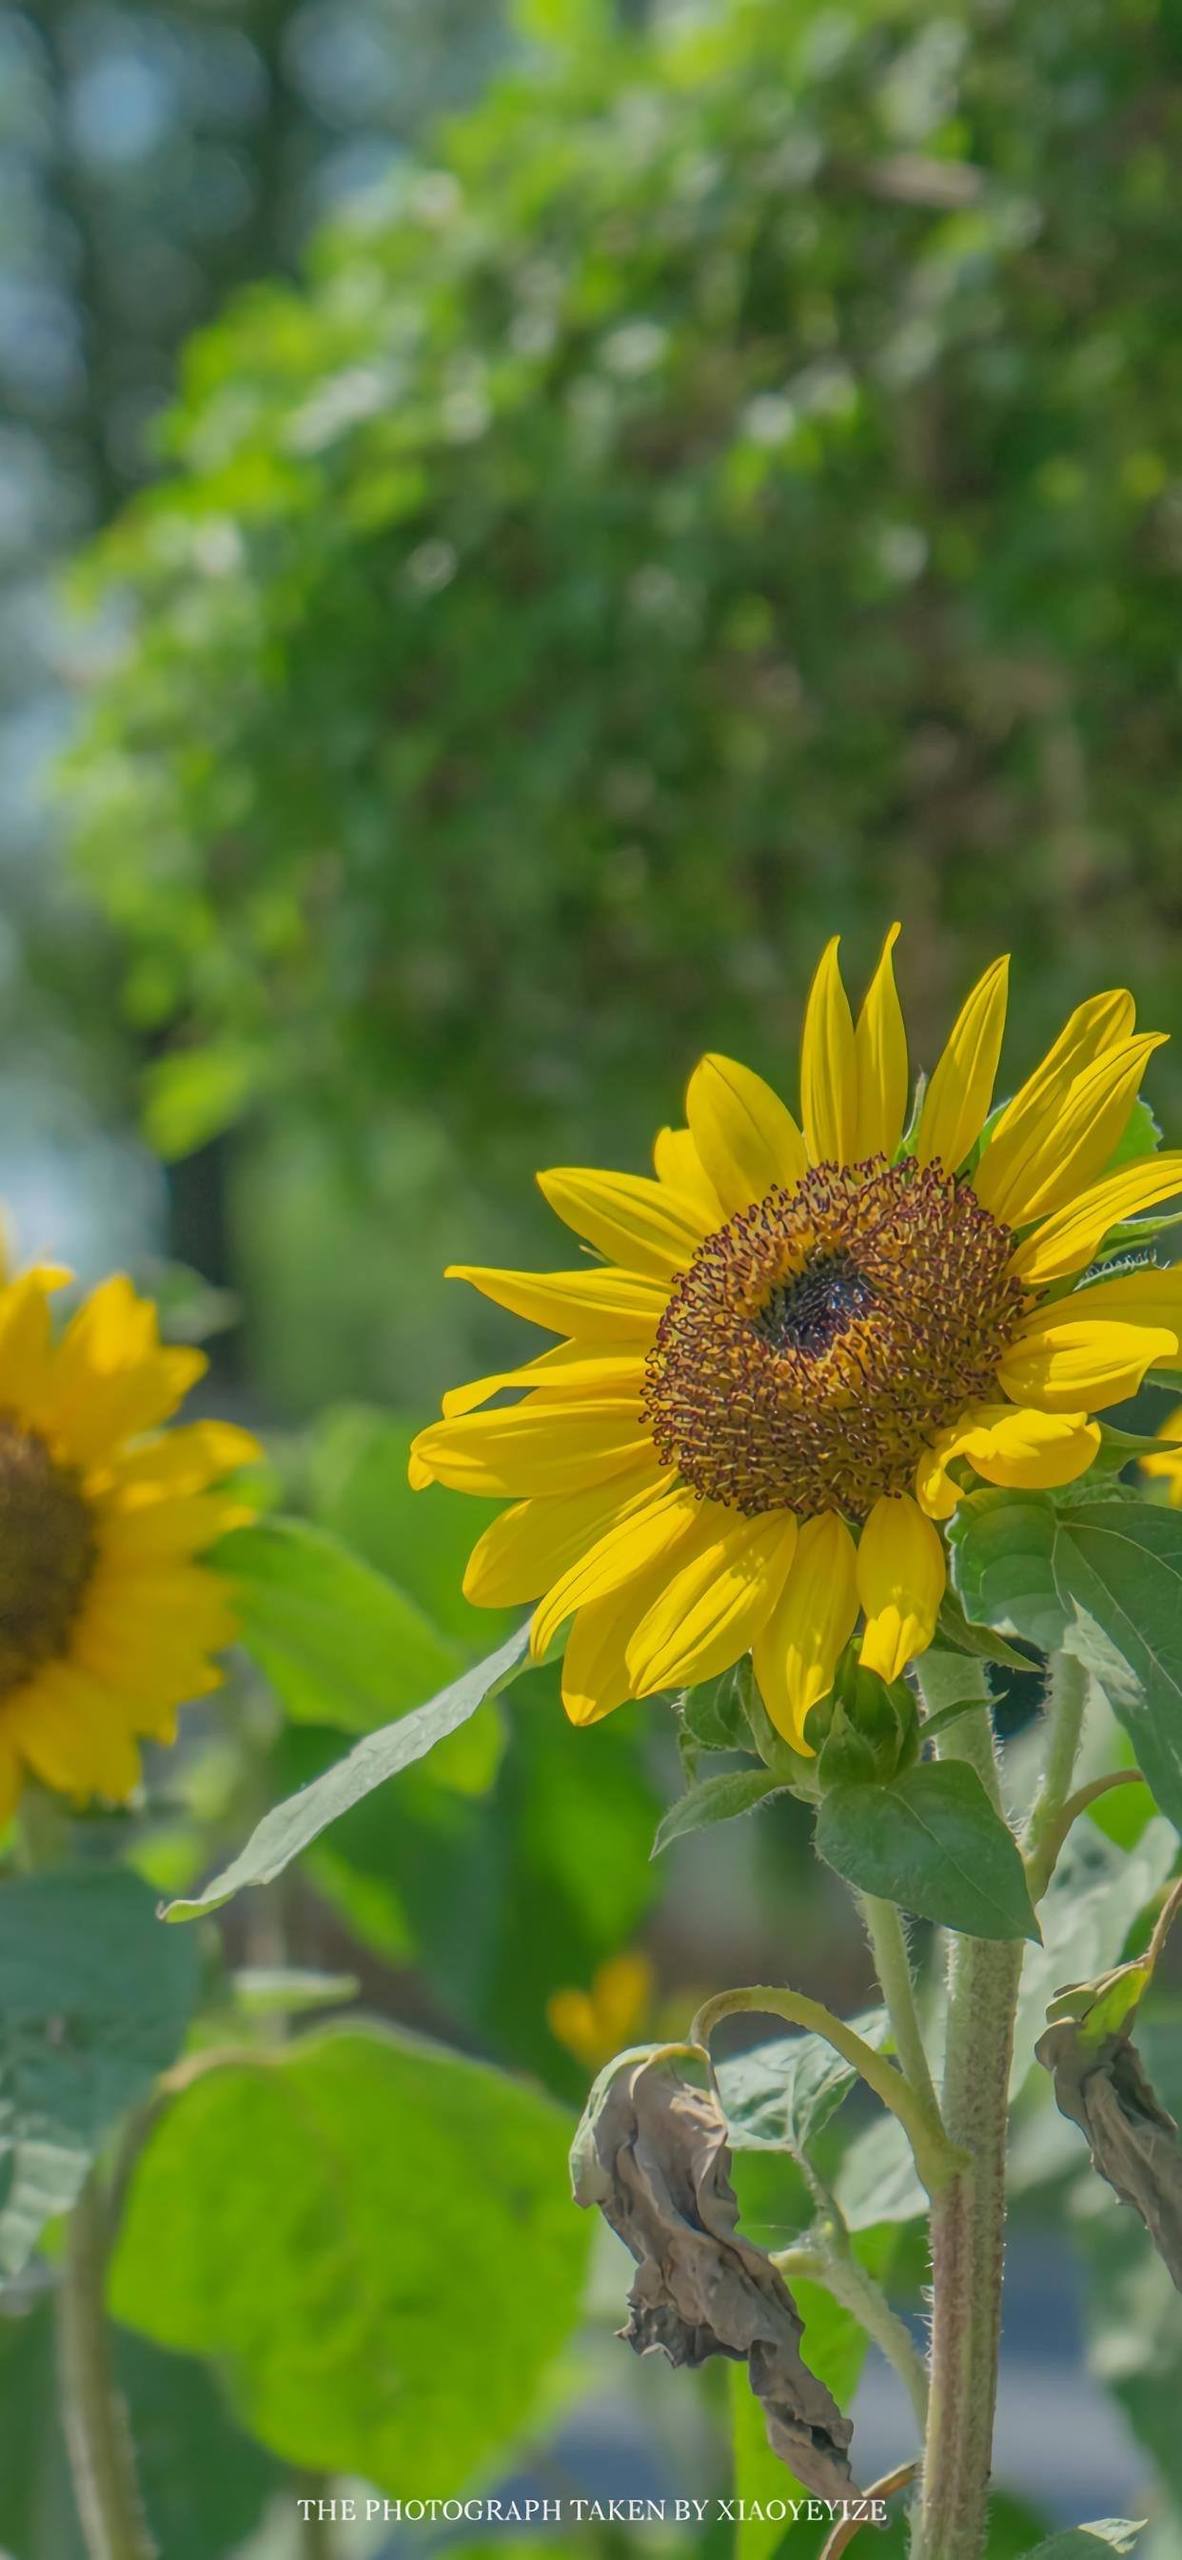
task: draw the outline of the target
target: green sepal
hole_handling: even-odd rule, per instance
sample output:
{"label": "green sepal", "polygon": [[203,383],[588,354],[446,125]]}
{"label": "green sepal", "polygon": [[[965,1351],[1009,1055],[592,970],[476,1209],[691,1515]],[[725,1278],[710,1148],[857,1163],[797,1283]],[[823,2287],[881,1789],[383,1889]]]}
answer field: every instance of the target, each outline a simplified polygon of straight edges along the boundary
{"label": "green sepal", "polygon": [[828,1731],[819,1753],[818,1770],[822,1792],[839,1783],[888,1783],[914,1762],[918,1753],[918,1717],[915,1696],[904,1678],[888,1685],[874,1672],[859,1664],[851,1648],[839,1669],[834,1689]]}

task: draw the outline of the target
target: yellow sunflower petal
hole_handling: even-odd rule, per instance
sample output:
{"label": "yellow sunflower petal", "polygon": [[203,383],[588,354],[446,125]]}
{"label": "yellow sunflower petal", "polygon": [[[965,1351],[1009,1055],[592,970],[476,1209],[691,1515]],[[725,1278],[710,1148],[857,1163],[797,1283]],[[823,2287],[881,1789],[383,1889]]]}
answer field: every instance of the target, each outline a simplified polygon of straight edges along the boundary
{"label": "yellow sunflower petal", "polygon": [[1130,1321],[1094,1320],[1088,1310],[1089,1291],[1056,1303],[1030,1322],[998,1363],[998,1382],[1016,1403],[1034,1405],[1047,1412],[1095,1412],[1138,1393],[1150,1367],[1178,1362],[1180,1338],[1177,1325],[1162,1327]]}
{"label": "yellow sunflower petal", "polygon": [[125,1802],[137,1789],[140,1774],[139,1753],[120,1702],[82,1672],[63,1662],[47,1666],[5,1702],[5,1727],[11,1744],[44,1785],[81,1803],[99,1795],[112,1802]]}
{"label": "yellow sunflower petal", "polygon": [[708,1230],[694,1201],[647,1177],[561,1167],[537,1175],[538,1184],[549,1205],[562,1220],[609,1259],[635,1271],[668,1281],[687,1266]]}
{"label": "yellow sunflower petal", "polygon": [[908,1494],[882,1496],[875,1504],[862,1530],[857,1551],[857,1591],[866,1622],[860,1653],[861,1663],[889,1683],[897,1679],[911,1659],[928,1648],[933,1635],[946,1582],[944,1551],[939,1534]]}
{"label": "yellow sunflower petal", "polygon": [[236,1425],[212,1420],[181,1425],[147,1443],[138,1442],[108,1458],[94,1478],[94,1489],[122,1509],[131,1509],[197,1493],[227,1475],[257,1462],[264,1454],[253,1435]]}
{"label": "yellow sunflower petal", "polygon": [[129,1508],[117,1501],[98,1501],[93,1506],[103,1553],[130,1567],[141,1559],[149,1563],[160,1558],[198,1555],[231,1529],[248,1524],[255,1516],[254,1507],[225,1494],[204,1492]]}
{"label": "yellow sunflower petal", "polygon": [[475,1411],[496,1393],[516,1387],[565,1395],[586,1394],[612,1399],[629,1396],[639,1398],[645,1375],[645,1353],[622,1345],[588,1346],[576,1343],[563,1343],[525,1364],[480,1378],[443,1394],[442,1413],[449,1420]]}
{"label": "yellow sunflower petal", "polygon": [[92,1463],[122,1439],[154,1427],[170,1415],[208,1364],[204,1354],[187,1348],[164,1348],[159,1345],[156,1311],[150,1301],[139,1298],[126,1277],[118,1274],[98,1286],[72,1317],[53,1358],[44,1392],[37,1402],[37,1422],[81,1464]]}
{"label": "yellow sunflower petal", "polygon": [[569,1721],[580,1727],[594,1723],[637,1694],[625,1653],[632,1631],[669,1580],[668,1562],[662,1554],[619,1590],[582,1607],[573,1619],[567,1639],[562,1666],[562,1702]]}
{"label": "yellow sunflower petal", "polygon": [[0,1292],[0,1406],[39,1416],[54,1355],[51,1318],[46,1296],[52,1284],[39,1269],[34,1268]]}
{"label": "yellow sunflower petal", "polygon": [[418,1435],[412,1447],[412,1483],[440,1482],[462,1491],[517,1498],[569,1493],[620,1474],[652,1452],[651,1436],[633,1399],[538,1402],[433,1424]]}
{"label": "yellow sunflower petal", "polygon": [[1017,1339],[1037,1339],[1061,1321],[1082,1320],[1144,1325],[1182,1335],[1182,1263],[1163,1267],[1150,1267],[1119,1273],[1107,1280],[1097,1281],[1039,1308],[1019,1322]]}
{"label": "yellow sunflower petal", "polygon": [[1124,1130],[1150,1055],[1161,1042],[1157,1035],[1144,1035],[1106,1050],[1073,1078],[1066,1076],[1048,1087],[1038,1110],[1023,1113],[1007,1130],[1007,1113],[990,1138],[973,1178],[977,1195],[996,1218],[1013,1228],[1047,1216],[1071,1201],[1101,1174]]}
{"label": "yellow sunflower petal", "polygon": [[686,1100],[687,1115],[697,1151],[728,1216],[752,1206],[779,1185],[794,1188],[806,1170],[805,1144],[791,1112],[763,1079],[739,1063],[719,1054],[703,1057],[690,1079]]}
{"label": "yellow sunflower petal", "polygon": [[853,1022],[838,963],[839,937],[834,937],[825,948],[813,981],[805,1013],[801,1059],[801,1098],[805,1140],[809,1162],[834,1161],[842,1165],[854,1159],[858,1120],[858,1081]]}
{"label": "yellow sunflower petal", "polygon": [[500,1513],[477,1541],[468,1560],[463,1582],[465,1597],[478,1606],[511,1607],[534,1601],[628,1510],[663,1483],[667,1475],[650,1448],[638,1465],[627,1473],[567,1495],[522,1502]]}
{"label": "yellow sunflower petal", "polygon": [[654,1167],[658,1181],[692,1201],[711,1231],[724,1223],[726,1214],[702,1162],[691,1131],[687,1128],[666,1127],[658,1133],[653,1150]]}
{"label": "yellow sunflower petal", "polygon": [[463,1279],[494,1303],[540,1327],[584,1341],[626,1341],[646,1337],[659,1320],[668,1299],[668,1286],[630,1270],[596,1268],[591,1264],[573,1272],[540,1273],[450,1264],[444,1277]]}
{"label": "yellow sunflower petal", "polygon": [[908,1056],[906,1032],[894,977],[892,953],[901,928],[896,922],[886,936],[881,957],[860,1012],[855,1031],[855,1059],[857,1079],[857,1119],[854,1146],[855,1159],[880,1154],[892,1159],[903,1133],[908,1103]]}
{"label": "yellow sunflower petal", "polygon": [[965,1458],[977,1474],[996,1486],[1043,1491],[1071,1482],[1087,1470],[1100,1444],[1100,1428],[1081,1412],[1058,1414],[1000,1404],[974,1407],[938,1439],[917,1465],[917,1499],[930,1518],[949,1518],[961,1497],[961,1489],[946,1471],[957,1458]]}
{"label": "yellow sunflower petal", "polygon": [[976,1143],[989,1112],[1005,1026],[1009,959],[1003,956],[990,965],[965,1001],[927,1088],[917,1138],[917,1157],[922,1166],[937,1159],[949,1173],[956,1170]]}
{"label": "yellow sunflower petal", "polygon": [[1127,990],[1111,990],[1086,1001],[1074,1010],[1054,1044],[1000,1115],[990,1141],[990,1149],[999,1140],[1016,1141],[1020,1149],[1035,1126],[1045,1118],[1048,1103],[1108,1050],[1124,1045],[1132,1035],[1136,1016],[1133,999]]}
{"label": "yellow sunflower petal", "polygon": [[1182,1192],[1182,1154],[1176,1151],[1144,1157],[1119,1169],[1049,1217],[1036,1233],[1022,1241],[1011,1259],[1010,1271],[1030,1288],[1042,1288],[1079,1271],[1094,1259],[1109,1229]]}
{"label": "yellow sunflower petal", "polygon": [[627,1663],[638,1697],[685,1682],[709,1680],[749,1650],[776,1601],[795,1546],[796,1524],[787,1513],[773,1513],[749,1521],[717,1504],[700,1504],[698,1522],[686,1539],[686,1560],[679,1560],[663,1591],[639,1622],[626,1648]]}
{"label": "yellow sunflower petal", "polygon": [[825,1514],[807,1521],[800,1530],[794,1559],[777,1603],[754,1642],[754,1673],[770,1719],[782,1736],[803,1753],[812,1751],[803,1731],[810,1708],[830,1692],[839,1658],[853,1630],[858,1610],[855,1549],[850,1533],[837,1514]]}
{"label": "yellow sunflower petal", "polygon": [[690,1488],[677,1485],[673,1469],[659,1485],[609,1525],[600,1537],[550,1585],[536,1610],[531,1629],[530,1650],[535,1659],[543,1658],[565,1620],[586,1604],[618,1590],[653,1559],[670,1554],[678,1546],[685,1532],[694,1527],[703,1505]]}

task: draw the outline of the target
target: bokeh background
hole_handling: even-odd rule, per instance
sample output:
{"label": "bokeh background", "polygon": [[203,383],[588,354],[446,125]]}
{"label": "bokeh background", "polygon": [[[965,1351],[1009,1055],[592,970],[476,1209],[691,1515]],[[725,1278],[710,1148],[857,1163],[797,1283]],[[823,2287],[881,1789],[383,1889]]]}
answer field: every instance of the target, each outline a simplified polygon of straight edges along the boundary
{"label": "bokeh background", "polygon": [[[499,1363],[512,1329],[440,1274],[444,1262],[556,1259],[532,1169],[569,1160],[641,1167],[701,1048],[718,1046],[791,1083],[799,1008],[822,938],[840,928],[855,981],[900,915],[899,973],[918,1057],[929,1059],[972,975],[1001,947],[1016,955],[1009,1083],[1085,992],[1127,979],[1151,1024],[1179,1030],[1182,890],[1182,13],[1175,1],[623,0],[43,0],[0,10],[0,1180],[22,1248],[62,1251],[88,1276],[120,1262],[161,1287],[177,1328],[211,1330],[215,1399],[269,1429],[283,1493],[403,1587],[461,1649],[495,1640],[455,1596],[471,1511],[434,1494],[430,1529],[402,1481],[406,1432],[447,1382]],[[358,1970],[369,2003],[539,2075],[573,2103],[588,2069],[554,2031],[552,2001],[633,1943],[652,1969],[637,2015],[685,2017],[696,1987],[791,1966],[802,1987],[856,2004],[868,1973],[839,1895],[810,1867],[792,1806],[648,1865],[653,1820],[678,1783],[674,1739],[651,1712],[572,1738],[540,1697],[447,1776],[423,1772],[332,1836],[284,1916],[297,1955]],[[1102,2214],[1069,2240],[1078,2154],[1032,2141],[1028,2230],[1013,2287],[1001,2468],[1022,2499],[1067,2518],[1155,2505],[1153,2560],[1176,2560],[1182,2331],[1147,2281]],[[562,2421],[595,2482],[678,2482],[697,2442],[682,2390],[595,2351]],[[267,1741],[276,1792],[341,1748],[328,1678]],[[871,2370],[862,2439],[889,2461],[898,2411]],[[1155,1107],[1177,1128],[1182,1078],[1168,1051],[1152,1072]]]}

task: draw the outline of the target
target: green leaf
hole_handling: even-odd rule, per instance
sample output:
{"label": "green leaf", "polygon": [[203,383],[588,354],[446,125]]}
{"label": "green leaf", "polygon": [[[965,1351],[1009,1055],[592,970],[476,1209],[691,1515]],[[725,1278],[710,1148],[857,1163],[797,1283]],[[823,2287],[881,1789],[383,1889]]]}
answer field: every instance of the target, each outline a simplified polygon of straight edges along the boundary
{"label": "green leaf", "polygon": [[909,2140],[897,2119],[882,2114],[869,2122],[846,2147],[833,2186],[844,2222],[850,2231],[864,2231],[882,2224],[906,2224],[926,2219],[930,2201],[918,2178]]}
{"label": "green leaf", "polygon": [[241,1642],[255,1658],[291,1716],[363,1733],[412,1707],[446,1681],[459,1668],[458,1648],[441,1638],[413,1602],[328,1533],[299,1520],[267,1520],[231,1533],[219,1544],[218,1561],[233,1585],[239,1610]]}
{"label": "green leaf", "polygon": [[951,1929],[993,1939],[1039,1938],[1038,1925],[1030,1903],[1021,1857],[1011,1832],[990,1804],[979,1779],[963,1762],[919,1763],[888,1787],[840,1784],[821,1800],[815,1841],[820,1856],[858,1890],[871,1893]]}
{"label": "green leaf", "polygon": [[656,1857],[677,1838],[750,1812],[770,1796],[784,1792],[781,1780],[762,1768],[715,1775],[692,1787],[669,1810],[658,1825],[651,1854]]}
{"label": "green leaf", "polygon": [[528,1644],[528,1627],[523,1627],[483,1663],[469,1670],[428,1703],[390,1725],[367,1735],[319,1778],[267,1812],[238,1856],[196,1898],[176,1900],[164,1908],[164,1919],[184,1921],[220,1906],[243,1888],[269,1883],[335,1820],[388,1779],[406,1769],[467,1720],[483,1702],[504,1687],[523,1666]]}
{"label": "green leaf", "polygon": [[[116,2368],[133,2435],[140,2488],[156,2546],[172,2560],[204,2560],[237,2551],[251,2536],[282,2476],[273,2458],[235,2424],[208,2369],[195,2359],[168,2354],[127,2330],[113,2330]],[[43,2296],[26,2315],[0,2320],[0,2546],[16,2560],[85,2560],[85,2548],[74,2505],[62,2418],[51,2300]]]}
{"label": "green leaf", "polygon": [[179,1049],[150,1066],[144,1079],[146,1131],[151,1144],[166,1160],[182,1157],[235,1124],[265,1078],[262,1054],[243,1043],[229,1039],[223,1042]]}
{"label": "green leaf", "polygon": [[216,2065],[189,2083],[152,2130],[138,2164],[111,2270],[114,2314],[161,2344],[215,2359],[238,2411],[265,2445],[294,2463],[371,2479],[385,2494],[451,2495],[486,2462],[509,2449],[527,2426],[544,2374],[578,2318],[591,2225],[571,2209],[567,2172],[570,2119],[541,2093],[482,2064],[406,2036],[342,2028],[268,2056]]}
{"label": "green leaf", "polygon": [[365,1406],[338,1406],[317,1421],[308,1453],[304,1488],[317,1521],[416,1602],[430,1623],[462,1647],[465,1656],[484,1651],[511,1628],[515,1614],[475,1608],[462,1594],[463,1573],[472,1545],[504,1506],[436,1484],[426,1498],[408,1482],[408,1454],[418,1425]]}
{"label": "green leaf", "polygon": [[174,1941],[157,1924],[152,1893],[138,1878],[121,1869],[38,1874],[0,1887],[0,2276],[11,2277],[25,2265],[46,2221],[70,2209],[110,2128],[145,2095],[179,2052],[197,1989],[197,1946]]}
{"label": "green leaf", "polygon": [[1031,1667],[1029,1660],[1009,1645],[993,1629],[972,1623],[965,1615],[952,1591],[946,1590],[940,1609],[937,1624],[937,1641],[952,1650],[977,1659],[983,1659],[1011,1669],[1026,1671]]}
{"label": "green leaf", "polygon": [[1095,1675],[1132,1741],[1139,1764],[1160,1807],[1182,1829],[1182,1514],[1163,1506],[1128,1500],[1072,1506],[1060,1515],[1047,1497],[976,1494],[961,1506],[952,1530],[955,1579],[969,1611],[1050,1651],[1060,1647],[1081,1659]]}
{"label": "green leaf", "polygon": [[[804,2033],[776,2038],[716,2064],[716,2082],[735,2147],[785,2147],[803,2153],[829,2121],[859,2077],[854,2067],[821,2036]],[[889,2032],[885,2010],[875,2009],[850,2022],[875,2049],[882,2046]]]}
{"label": "green leaf", "polygon": [[1101,2547],[1122,2554],[1132,2553],[1144,2528],[1144,2520],[1132,2522],[1126,2520],[1108,2519],[1077,2527],[1055,2535],[1040,2544],[1029,2555],[1029,2560],[1097,2560]]}
{"label": "green leaf", "polygon": [[1139,1096],[1134,1102],[1120,1139],[1104,1171],[1106,1176],[1129,1163],[1153,1154],[1161,1144],[1163,1131],[1146,1099]]}

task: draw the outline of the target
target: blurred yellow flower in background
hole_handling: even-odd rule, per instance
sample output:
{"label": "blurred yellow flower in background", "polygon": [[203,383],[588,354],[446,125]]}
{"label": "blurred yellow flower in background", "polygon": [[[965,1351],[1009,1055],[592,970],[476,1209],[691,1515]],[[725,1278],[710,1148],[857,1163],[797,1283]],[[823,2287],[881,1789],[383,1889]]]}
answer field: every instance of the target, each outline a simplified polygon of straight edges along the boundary
{"label": "blurred yellow flower in background", "polygon": [[1163,1444],[1160,1450],[1144,1455],[1139,1461],[1141,1472],[1164,1483],[1169,1504],[1173,1507],[1182,1507],[1182,1405],[1176,1406],[1159,1426],[1157,1435]]}
{"label": "blurred yellow flower in background", "polygon": [[28,1775],[74,1800],[127,1801],[140,1780],[138,1737],[174,1740],[178,1704],[217,1685],[222,1675],[212,1658],[234,1633],[234,1616],[221,1581],[199,1558],[224,1532],[253,1515],[236,1494],[217,1490],[219,1480],[260,1454],[249,1433],[221,1421],[197,1421],[164,1434],[159,1429],[207,1365],[203,1353],[160,1345],[156,1308],[119,1275],[97,1287],[59,1332],[51,1320],[50,1297],[70,1275],[44,1263],[0,1286],[0,1819],[12,1814]]}
{"label": "blurred yellow flower in background", "polygon": [[595,1973],[590,1991],[565,1986],[551,1995],[546,2008],[547,2021],[556,2040],[578,2061],[594,2072],[643,2032],[650,2015],[655,1985],[653,1969],[647,1958],[637,1951],[626,1951],[606,1961]]}
{"label": "blurred yellow flower in background", "polygon": [[[889,1683],[931,1642],[946,1583],[941,1523],[973,1479],[1008,1488],[1059,1488],[1086,1472],[1101,1445],[1094,1414],[1138,1391],[1150,1367],[1182,1366],[1182,1269],[1088,1270],[1135,1213],[1182,1191],[1182,1153],[1122,1152],[1154,1035],[1135,1035],[1133,997],[1113,990],[1078,1006],[1042,1063],[1000,1111],[992,1103],[1006,1013],[1008,962],[996,960],[969,995],[910,1117],[908,1045],[893,973],[894,926],[855,1022],[831,941],[814,977],[803,1030],[799,1119],[760,1077],[728,1057],[705,1056],[688,1082],[685,1126],[659,1134],[652,1177],[561,1168],[538,1176],[546,1200],[600,1260],[549,1275],[461,1266],[455,1271],[500,1306],[567,1338],[539,1357],[454,1391],[413,1447],[410,1476],[512,1503],[476,1543],[464,1583],[471,1600],[495,1607],[536,1600],[532,1645],[541,1656],[568,1625],[562,1695],[572,1721],[590,1723],[625,1700],[712,1678],[749,1651],[771,1720],[796,1748],[861,1619],[860,1661]],[[505,1389],[520,1393],[514,1406],[477,1411]]]}

